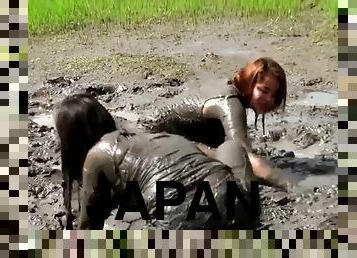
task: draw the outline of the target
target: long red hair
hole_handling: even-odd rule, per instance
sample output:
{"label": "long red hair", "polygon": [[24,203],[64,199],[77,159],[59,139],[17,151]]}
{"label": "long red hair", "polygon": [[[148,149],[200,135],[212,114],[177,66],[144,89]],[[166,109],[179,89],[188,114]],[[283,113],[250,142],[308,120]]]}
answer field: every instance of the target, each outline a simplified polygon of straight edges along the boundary
{"label": "long red hair", "polygon": [[277,80],[279,84],[274,102],[275,106],[274,109],[278,108],[283,101],[283,109],[285,108],[287,89],[287,85],[285,72],[281,66],[277,62],[272,59],[268,57],[262,57],[250,63],[246,66],[238,71],[235,75],[233,79],[233,84],[239,91],[249,104],[256,81],[257,83],[264,79],[265,76],[273,76]]}

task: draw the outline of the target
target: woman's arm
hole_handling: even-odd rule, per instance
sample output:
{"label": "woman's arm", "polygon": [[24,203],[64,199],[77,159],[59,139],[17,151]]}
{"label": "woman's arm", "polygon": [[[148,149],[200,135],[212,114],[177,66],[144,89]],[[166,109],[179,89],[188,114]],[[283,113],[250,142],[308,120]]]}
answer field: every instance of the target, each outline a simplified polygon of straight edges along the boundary
{"label": "woman's arm", "polygon": [[[292,179],[287,176],[279,169],[273,167],[265,160],[252,153],[251,143],[247,135],[247,130],[246,113],[244,107],[238,98],[233,96],[231,97],[219,97],[211,99],[205,102],[203,109],[203,115],[208,118],[217,118],[221,121],[225,131],[226,137],[226,142],[224,143],[218,148],[219,152],[215,154],[211,154],[211,156],[219,157],[219,160],[228,165],[233,162],[238,162],[241,158],[239,152],[229,152],[226,147],[237,142],[237,145],[241,144],[244,147],[248,154],[250,164],[251,164],[254,176],[263,184],[281,188],[288,189],[295,185]],[[232,140],[234,142],[227,143]],[[231,147],[229,149],[233,150]]]}
{"label": "woman's arm", "polygon": [[[212,118],[220,120],[226,136],[225,142],[232,141],[237,143],[245,149],[248,154],[249,160],[252,165],[253,173],[260,181],[266,184],[277,185],[283,183],[274,178],[286,178],[282,176],[274,177],[276,169],[271,168],[264,160],[253,154],[250,141],[247,135],[247,131],[246,110],[237,95],[231,95],[227,94],[226,96],[219,96],[211,98],[203,102],[198,98],[185,99],[181,102],[160,110],[154,121],[148,121],[146,127],[152,132],[160,132],[164,131],[175,134],[183,134],[182,129],[183,124],[189,124],[193,122],[201,121],[206,118]],[[217,159],[216,150],[208,147],[203,144],[197,144],[199,149],[208,156]],[[235,157],[238,161],[240,159],[239,154],[231,153],[229,157],[225,158],[222,151],[219,160],[224,159],[223,163],[227,165],[227,159],[233,160]]]}
{"label": "woman's arm", "polygon": [[249,153],[248,155],[250,163],[251,163],[253,170],[254,175],[256,176],[260,183],[266,185],[275,187],[280,188],[284,190],[290,190],[294,187],[296,186],[296,182],[291,178],[284,173],[281,169],[277,168],[274,167],[265,160],[252,153]]}
{"label": "woman's arm", "polygon": [[111,192],[113,184],[113,178],[115,174],[115,167],[109,146],[109,143],[102,140],[90,150],[86,158],[83,169],[83,184],[80,216],[79,223],[79,229],[102,229],[104,225],[104,221],[109,215],[111,211]]}
{"label": "woman's arm", "polygon": [[250,141],[247,136],[247,128],[246,111],[243,105],[239,99],[236,95],[230,95],[232,96],[227,96],[212,98],[206,101],[203,106],[202,111],[204,118],[215,118],[220,120],[223,126],[226,136],[226,141],[231,140],[238,141],[246,150],[249,154],[251,151],[251,145]]}

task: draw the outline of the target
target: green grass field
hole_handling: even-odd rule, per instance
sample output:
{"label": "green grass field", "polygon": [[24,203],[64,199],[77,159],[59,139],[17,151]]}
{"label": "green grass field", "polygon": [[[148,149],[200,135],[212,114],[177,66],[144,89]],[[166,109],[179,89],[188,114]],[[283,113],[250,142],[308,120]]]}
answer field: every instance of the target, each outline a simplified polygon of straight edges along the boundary
{"label": "green grass field", "polygon": [[100,0],[29,0],[29,30],[30,34],[44,34],[69,29],[75,29],[90,24],[109,23],[113,21],[128,25],[139,24],[145,21],[159,21],[165,19],[169,20],[188,19],[195,21],[207,20],[219,17],[244,17],[257,15],[276,16],[286,16],[293,15],[306,8],[307,3],[315,3],[323,8],[327,18],[331,20],[337,20],[337,0]]}

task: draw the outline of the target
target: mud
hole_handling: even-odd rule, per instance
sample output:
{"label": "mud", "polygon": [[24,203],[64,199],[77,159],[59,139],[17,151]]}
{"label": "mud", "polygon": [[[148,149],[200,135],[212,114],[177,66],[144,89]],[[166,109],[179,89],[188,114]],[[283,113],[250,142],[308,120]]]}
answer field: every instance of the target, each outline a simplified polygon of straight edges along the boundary
{"label": "mud", "polygon": [[[262,215],[260,229],[333,229],[337,228],[337,101],[337,48],[333,40],[313,42],[312,34],[303,33],[310,26],[305,23],[298,24],[290,31],[283,29],[286,24],[258,22],[220,21],[211,24],[184,26],[176,24],[156,25],[155,30],[139,29],[135,31],[127,31],[115,26],[104,34],[97,28],[53,36],[30,38],[29,60],[29,177],[28,181],[29,211],[29,227],[39,229],[62,229],[64,222],[64,210],[62,194],[59,148],[51,113],[55,105],[67,95],[86,91],[92,94],[115,116],[118,123],[126,123],[141,131],[137,122],[140,117],[150,117],[155,110],[193,94],[203,86],[214,87],[231,76],[235,70],[258,56],[271,56],[279,62],[286,71],[288,82],[288,97],[285,111],[280,110],[265,116],[266,135],[262,131],[261,117],[258,121],[258,128],[254,129],[254,112],[248,112],[249,135],[253,140],[254,151],[263,156],[290,175],[302,186],[308,188],[312,192],[298,193],[287,193],[265,186],[261,186]],[[106,221],[105,228],[132,229],[141,229],[146,225],[135,212],[125,215],[123,222],[114,221],[112,216]],[[77,194],[73,193],[72,205],[75,213],[77,208]]]}

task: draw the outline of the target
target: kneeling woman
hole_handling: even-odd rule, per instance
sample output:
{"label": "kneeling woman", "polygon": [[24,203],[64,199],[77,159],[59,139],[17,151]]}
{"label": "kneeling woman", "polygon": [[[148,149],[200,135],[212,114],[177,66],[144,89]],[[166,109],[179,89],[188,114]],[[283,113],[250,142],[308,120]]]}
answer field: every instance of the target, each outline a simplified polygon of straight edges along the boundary
{"label": "kneeling woman", "polygon": [[[247,135],[247,122],[246,109],[252,108],[256,115],[256,120],[258,114],[263,114],[263,129],[264,127],[264,114],[275,110],[281,106],[285,107],[286,93],[287,86],[285,73],[282,67],[272,59],[267,57],[262,57],[249,64],[238,71],[228,85],[217,85],[214,87],[208,85],[201,88],[199,93],[188,96],[182,101],[158,110],[156,115],[152,118],[143,118],[140,122],[150,133],[166,132],[185,136],[190,140],[203,143],[215,148],[223,143],[225,145],[227,141],[231,144],[235,143],[244,147],[248,154],[249,160],[253,168],[254,175],[264,184],[275,186],[289,191],[294,184],[283,172],[273,167],[263,159],[254,154],[251,145],[251,141]],[[215,150],[207,148],[201,148],[206,154],[216,156]],[[226,161],[222,161],[224,164],[229,165]]]}
{"label": "kneeling woman", "polygon": [[[235,143],[231,145],[225,144],[223,156],[234,153],[234,157],[229,167],[215,159],[210,158],[205,154],[192,142],[181,136],[164,133],[152,134],[145,133],[128,136],[116,131],[106,135],[88,152],[83,169],[83,190],[79,225],[79,229],[102,229],[106,218],[110,215],[112,209],[129,202],[139,204],[138,200],[125,194],[129,182],[134,181],[138,184],[143,199],[148,213],[147,226],[164,229],[199,229],[252,228],[259,217],[260,210],[258,188],[251,187],[252,177],[252,169],[245,149]],[[176,206],[164,206],[156,197],[157,181],[163,182],[174,181],[184,186],[185,197],[181,198],[176,190],[166,187],[161,200],[181,199]],[[228,188],[238,195],[237,199],[227,194]],[[158,219],[158,206],[162,207],[163,218]],[[239,180],[235,175],[244,175]],[[217,153],[221,152],[218,147]]]}

